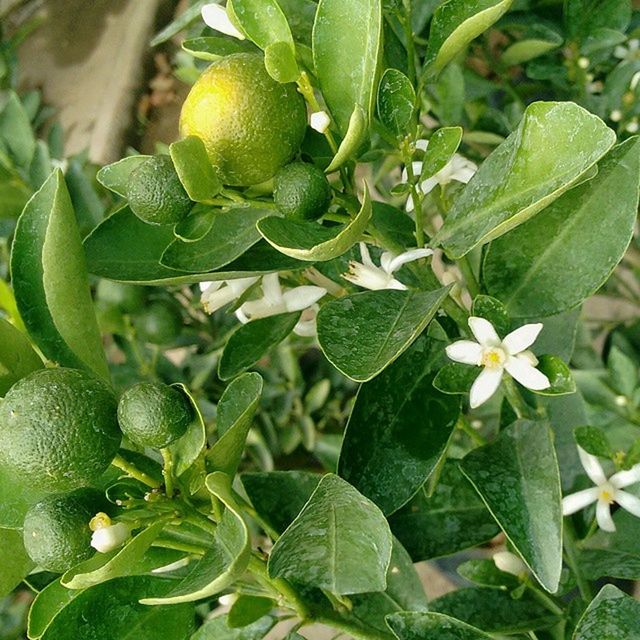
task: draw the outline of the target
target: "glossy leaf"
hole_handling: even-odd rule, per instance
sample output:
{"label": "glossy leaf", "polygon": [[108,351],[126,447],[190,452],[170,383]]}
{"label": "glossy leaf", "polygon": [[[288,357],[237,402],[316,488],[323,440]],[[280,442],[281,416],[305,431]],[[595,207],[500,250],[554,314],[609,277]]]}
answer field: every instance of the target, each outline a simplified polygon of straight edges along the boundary
{"label": "glossy leaf", "polygon": [[[62,588],[57,581],[51,584],[38,595],[30,613],[29,637],[35,640],[95,640],[96,629],[107,629],[110,640],[182,640],[195,630],[194,607],[187,605],[168,607],[147,607],[137,602],[138,598],[151,595],[158,597],[172,587],[172,581],[144,576],[122,578],[104,583],[90,589],[73,591]],[[92,624],[85,624],[89,618]]]}
{"label": "glossy leaf", "polygon": [[281,577],[306,585],[327,589],[333,593],[343,595],[385,590],[387,569],[391,558],[392,539],[387,522],[379,509],[346,482],[333,474],[324,476],[307,503],[298,516],[277,541],[269,558],[268,568],[271,577]]}
{"label": "glossy leaf", "polygon": [[540,395],[554,396],[570,394],[576,392],[576,383],[567,364],[557,357],[553,355],[541,355],[538,364],[536,368],[546,375],[551,385],[549,388],[534,392]]}
{"label": "glossy leaf", "polygon": [[0,316],[0,397],[4,396],[11,386],[20,379],[43,366],[41,359],[36,353],[25,335],[5,319]]}
{"label": "glossy leaf", "polygon": [[14,92],[10,91],[0,113],[0,142],[9,152],[19,167],[29,167],[36,148],[36,143],[29,117],[21,101]]}
{"label": "glossy leaf", "polygon": [[462,474],[455,463],[449,461],[444,466],[433,496],[429,497],[425,487],[403,508],[391,516],[389,521],[393,532],[410,554],[415,562],[448,555],[485,542],[494,537],[499,531],[497,524],[472,486]]}
{"label": "glossy leaf", "polygon": [[423,335],[393,364],[375,378],[360,387],[346,430],[341,451],[338,470],[339,474],[363,494],[373,501],[388,515],[401,507],[417,492],[434,470],[445,450],[459,413],[458,399],[443,394],[434,388],[432,383],[435,373],[445,360],[444,351],[445,343]]}
{"label": "glossy leaf", "polygon": [[600,119],[574,103],[562,102],[537,102],[528,106],[518,127],[485,161],[455,203],[435,239],[452,258],[459,258],[478,245],[489,242],[525,222],[550,204],[571,187],[602,157],[615,142],[615,134]]}
{"label": "glossy leaf", "polygon": [[262,377],[256,373],[246,373],[233,380],[225,390],[217,405],[217,417],[216,424],[219,440],[206,452],[207,468],[211,471],[221,471],[233,477],[236,472],[244,450],[245,442],[251,426],[253,417],[258,407],[263,385]]}
{"label": "glossy leaf", "polygon": [[378,90],[377,103],[378,114],[381,121],[390,131],[397,135],[401,135],[407,133],[415,112],[416,98],[415,90],[408,77],[397,69],[389,68],[383,73]]}
{"label": "glossy leaf", "polygon": [[232,605],[227,618],[228,626],[232,628],[243,628],[255,622],[270,612],[276,605],[273,599],[257,596],[247,595],[241,594],[238,598]]}
{"label": "glossy leaf", "polygon": [[543,55],[559,47],[563,42],[562,36],[554,30],[542,25],[531,25],[520,39],[509,46],[502,54],[501,60],[506,66],[518,65]]}
{"label": "glossy leaf", "polygon": [[218,615],[207,620],[189,640],[263,640],[277,621],[273,617],[266,616],[251,624],[241,629],[235,629],[230,627],[228,623],[228,615]]}
{"label": "glossy leaf", "polygon": [[210,61],[214,61],[231,54],[247,52],[257,52],[256,48],[251,42],[239,40],[231,37],[211,36],[205,37],[197,37],[184,40],[181,44],[182,48],[196,58]]}
{"label": "glossy leaf", "polygon": [[515,575],[501,571],[496,565],[493,559],[473,559],[465,561],[457,567],[458,574],[470,582],[483,587],[506,589],[510,591],[516,588],[521,584],[519,580]]}
{"label": "glossy leaf", "polygon": [[281,342],[288,336],[296,325],[300,317],[300,312],[294,312],[271,316],[254,320],[237,328],[228,340],[219,362],[218,373],[222,380],[228,380],[245,371],[257,363],[267,352],[270,348]]}
{"label": "glossy leaf", "polygon": [[325,170],[326,174],[336,171],[350,160],[354,159],[357,155],[366,137],[368,123],[364,109],[357,104],[349,120],[348,127],[344,137],[335,155]]}
{"label": "glossy leaf", "polygon": [[607,279],[624,254],[632,236],[637,213],[640,179],[640,137],[634,137],[617,146],[600,162],[597,176],[588,182],[566,193],[534,218],[492,243],[488,250],[484,264],[483,275],[489,293],[503,301],[512,316],[549,316],[573,307],[595,292]]}
{"label": "glossy leaf", "polygon": [[363,203],[359,212],[348,224],[326,227],[314,222],[300,222],[286,218],[272,216],[259,221],[256,226],[261,235],[276,249],[287,256],[304,261],[327,261],[340,256],[360,240],[368,225],[372,212],[372,207],[368,190],[365,190]]}
{"label": "glossy leaf", "polygon": [[173,472],[177,478],[185,473],[198,458],[206,446],[206,428],[202,414],[195,400],[187,388],[182,383],[174,385],[187,397],[192,409],[193,418],[185,433],[168,447],[171,453],[174,467]]}
{"label": "glossy leaf", "polygon": [[341,0],[321,0],[317,9],[313,32],[313,57],[316,74],[322,94],[342,134],[347,132],[350,118],[356,106],[361,107],[369,121],[372,115],[377,89],[376,77],[382,45],[382,0],[355,0],[348,2]]}
{"label": "glossy leaf", "polygon": [[121,196],[126,198],[131,174],[136,169],[147,159],[152,156],[147,155],[136,155],[127,157],[114,163],[102,167],[98,172],[96,177],[99,183],[108,189]]}
{"label": "glossy leaf", "polygon": [[511,321],[506,309],[500,301],[487,295],[479,295],[474,298],[472,306],[472,315],[482,317],[491,322],[499,336],[505,337],[511,331]]}
{"label": "glossy leaf", "polygon": [[293,521],[303,508],[321,480],[321,475],[306,471],[274,471],[272,472],[260,472],[242,473],[241,478],[243,486],[252,504],[260,516],[273,530],[277,535],[281,534]]}
{"label": "glossy leaf", "polygon": [[404,612],[391,615],[387,617],[387,623],[398,640],[437,640],[490,640],[491,637],[480,630],[448,616],[436,612],[413,613]]}
{"label": "glossy leaf", "polygon": [[605,585],[596,596],[587,609],[578,623],[571,640],[638,640],[640,633],[638,622],[640,618],[640,602],[629,596],[613,585]]}
{"label": "glossy leaf", "polygon": [[203,235],[201,239],[193,242],[185,242],[176,238],[165,250],[161,258],[161,263],[171,269],[196,273],[202,273],[219,269],[227,265],[240,256],[259,241],[260,235],[256,229],[256,223],[270,214],[267,210],[248,208],[217,212],[207,233]]}
{"label": "glossy leaf", "polygon": [[40,190],[30,200],[18,222],[13,243],[11,259],[12,282],[19,311],[31,336],[48,358],[65,366],[90,370],[104,378],[110,378],[93,307],[81,240],[72,206],[62,173],[58,169],[48,179]]}
{"label": "glossy leaf", "polygon": [[596,456],[605,458],[612,458],[614,453],[605,433],[603,430],[597,427],[584,425],[574,429],[574,436],[577,444],[583,449],[589,453]]}
{"label": "glossy leaf", "polygon": [[462,139],[463,129],[457,125],[452,127],[443,127],[435,131],[429,140],[428,147],[424,154],[420,179],[423,180],[433,176],[443,169],[452,159],[458,148]]}
{"label": "glossy leaf", "polygon": [[251,555],[251,546],[248,529],[233,495],[230,478],[223,473],[218,472],[207,475],[206,486],[210,493],[221,501],[226,508],[221,521],[217,526],[213,542],[214,546],[196,563],[186,577],[181,580],[166,594],[160,597],[142,599],[141,603],[151,605],[184,603],[211,597],[233,584],[246,569]]}
{"label": "glossy leaf", "polygon": [[178,176],[190,199],[197,202],[205,201],[216,195],[222,189],[222,183],[216,174],[207,154],[204,144],[201,139],[195,136],[189,136],[182,140],[172,143],[169,148],[171,158]]}
{"label": "glossy leaf", "polygon": [[44,497],[43,493],[28,487],[21,477],[17,477],[8,470],[0,467],[0,527],[5,527],[11,529],[19,529],[23,526],[24,517],[29,508]]}
{"label": "glossy leaf", "polygon": [[458,363],[448,363],[442,367],[436,376],[433,382],[434,387],[444,393],[449,394],[468,394],[473,383],[480,373],[482,368]]}
{"label": "glossy leaf", "polygon": [[[300,73],[295,60],[295,48],[291,31],[285,15],[276,0],[229,0],[229,4],[243,32],[258,46],[265,51],[265,63],[267,70],[276,81],[284,83],[293,82],[298,78]],[[273,60],[274,51],[277,51],[277,57],[280,61]]]}
{"label": "glossy leaf", "polygon": [[561,620],[549,611],[531,596],[527,594],[516,600],[507,592],[485,587],[461,589],[444,595],[430,602],[430,610],[444,614],[490,633],[513,633],[548,628]]}
{"label": "glossy leaf", "polygon": [[123,548],[109,554],[98,553],[91,558],[77,565],[63,575],[61,579],[61,584],[68,589],[85,589],[112,579],[134,575],[145,572],[143,560],[144,555],[167,522],[161,520],[154,523],[132,538]]}
{"label": "glossy leaf", "polygon": [[318,315],[318,340],[325,355],[336,368],[353,380],[365,382],[376,376],[401,355],[422,332],[434,316],[450,288],[446,287],[435,291],[401,291],[391,290],[363,292],[334,300],[323,305]]}
{"label": "glossy leaf", "polygon": [[501,432],[495,441],[471,452],[462,460],[461,469],[474,486],[498,522],[508,538],[545,589],[554,593],[558,587],[562,565],[562,524],[560,479],[551,431],[547,423],[520,420]]}
{"label": "glossy leaf", "polygon": [[18,530],[0,528],[0,563],[2,567],[0,574],[0,597],[8,596],[13,590],[34,567],[34,564],[27,554],[24,548],[22,531]]}
{"label": "glossy leaf", "polygon": [[425,64],[429,74],[433,75],[438,73],[461,51],[474,39],[494,24],[510,7],[512,0],[447,0],[438,7],[432,18]]}

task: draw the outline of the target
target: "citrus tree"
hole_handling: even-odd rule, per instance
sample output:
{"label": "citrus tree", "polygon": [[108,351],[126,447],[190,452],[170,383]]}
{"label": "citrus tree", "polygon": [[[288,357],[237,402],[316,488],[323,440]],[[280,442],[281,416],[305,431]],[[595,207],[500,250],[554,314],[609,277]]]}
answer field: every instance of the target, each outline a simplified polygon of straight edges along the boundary
{"label": "citrus tree", "polygon": [[[188,30],[175,72],[193,85],[180,113],[181,138],[154,156],[134,154],[100,169],[93,184],[81,159],[61,163],[36,136],[38,105],[9,91],[0,118],[1,196],[7,219],[20,215],[3,233],[11,264],[0,289],[0,592],[6,594],[23,581],[33,592],[27,632],[30,639],[260,640],[280,621],[289,621],[287,640],[304,639],[312,622],[361,640],[477,640],[512,637],[546,640],[629,640],[640,637],[640,604],[628,592],[640,573],[639,324],[609,326],[596,351],[580,315],[581,304],[600,289],[637,306],[635,229],[640,185],[638,14],[627,0],[512,3],[508,0],[229,0],[225,6],[195,2],[155,40]],[[413,563],[473,550],[458,562],[461,587],[428,602]],[[219,597],[232,595],[229,612],[211,617]]]}

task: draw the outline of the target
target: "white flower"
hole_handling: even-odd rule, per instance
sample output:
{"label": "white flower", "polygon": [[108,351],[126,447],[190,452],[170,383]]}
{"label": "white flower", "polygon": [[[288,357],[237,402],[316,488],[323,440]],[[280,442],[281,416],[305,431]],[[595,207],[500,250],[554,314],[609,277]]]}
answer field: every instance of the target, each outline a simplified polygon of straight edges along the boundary
{"label": "white flower", "polygon": [[[478,169],[477,165],[473,162],[456,153],[452,158],[449,163],[433,176],[428,178],[420,183],[417,187],[425,196],[429,193],[438,185],[444,186],[455,180],[464,184],[468,183]],[[418,176],[422,173],[423,162],[415,161],[411,163],[414,176]],[[418,140],[416,143],[416,148],[424,150],[428,148],[428,140]],[[410,195],[406,204],[407,213],[413,211],[414,207],[413,199]],[[401,181],[406,183],[408,179],[407,168],[403,169]]]}
{"label": "white flower", "polygon": [[201,282],[199,286],[201,290],[201,301],[206,312],[212,314],[219,309],[231,302],[238,299],[248,288],[258,281],[259,277],[249,277],[223,281],[207,282]]}
{"label": "white flower", "polygon": [[640,498],[621,489],[640,481],[640,463],[628,470],[618,472],[607,479],[603,469],[597,457],[578,447],[579,457],[586,473],[595,486],[575,493],[565,497],[562,502],[563,515],[568,516],[596,502],[596,518],[598,526],[603,530],[609,532],[615,532],[616,528],[611,516],[611,504],[616,503],[633,515],[640,518]]}
{"label": "white flower", "polygon": [[614,56],[620,59],[627,61],[632,61],[636,59],[640,58],[640,39],[632,39],[627,42],[627,46],[619,45],[615,47],[614,52]]}
{"label": "white flower", "polygon": [[328,130],[331,120],[328,114],[324,111],[320,111],[314,112],[310,115],[310,124],[311,128],[323,134]]}
{"label": "white flower", "polygon": [[613,122],[617,122],[621,121],[622,117],[622,113],[621,111],[616,109],[617,110],[613,110],[610,114],[610,118]]}
{"label": "white flower", "polygon": [[625,130],[629,133],[633,134],[637,133],[640,129],[640,126],[637,119],[633,118],[625,127]]}
{"label": "white flower", "polygon": [[242,40],[246,39],[244,34],[239,31],[231,21],[228,16],[227,12],[225,8],[216,3],[212,3],[203,6],[201,10],[201,16],[206,25],[213,29],[222,33],[236,38]]}
{"label": "white flower", "polygon": [[350,261],[348,273],[341,276],[355,285],[371,290],[393,289],[398,290],[407,290],[406,286],[393,277],[394,272],[406,263],[433,255],[433,250],[426,248],[409,250],[398,255],[388,252],[383,253],[380,260],[381,266],[374,265],[365,242],[360,242],[360,250],[362,262]]}
{"label": "white flower", "polygon": [[470,391],[470,407],[475,408],[487,401],[498,389],[505,370],[516,380],[525,387],[532,390],[542,390],[551,386],[548,377],[535,368],[538,363],[537,358],[528,349],[535,341],[543,327],[541,323],[523,325],[510,333],[501,341],[492,324],[486,319],[479,317],[470,317],[468,321],[470,329],[477,341],[465,340],[457,341],[446,347],[446,352],[449,358],[457,362],[485,367],[473,384]]}
{"label": "white flower", "polygon": [[236,311],[236,315],[241,322],[246,323],[252,320],[289,312],[304,311],[303,316],[294,329],[297,334],[300,330],[299,335],[315,335],[315,329],[311,330],[310,323],[315,324],[315,315],[313,315],[313,307],[321,298],[327,294],[327,290],[322,287],[308,285],[296,287],[287,291],[283,292],[279,281],[278,273],[265,275],[262,280],[263,298],[247,301]]}
{"label": "white flower", "polygon": [[519,577],[526,576],[529,572],[528,568],[520,558],[514,554],[508,551],[502,551],[494,554],[492,558],[496,566],[500,571]]}
{"label": "white flower", "polygon": [[588,69],[590,65],[590,61],[588,57],[581,56],[580,58],[579,56],[577,63],[579,68],[584,70]]}
{"label": "white flower", "polygon": [[106,526],[102,526],[98,528],[93,532],[91,540],[91,546],[101,553],[107,553],[122,546],[129,537],[130,533],[129,527],[124,523],[120,522]]}

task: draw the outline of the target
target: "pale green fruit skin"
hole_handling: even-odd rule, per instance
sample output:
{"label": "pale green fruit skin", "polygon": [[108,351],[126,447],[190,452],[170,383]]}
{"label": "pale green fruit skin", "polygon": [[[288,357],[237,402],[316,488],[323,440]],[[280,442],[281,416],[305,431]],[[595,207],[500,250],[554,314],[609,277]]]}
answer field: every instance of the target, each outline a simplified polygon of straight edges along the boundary
{"label": "pale green fruit skin", "polygon": [[211,162],[216,169],[223,183],[232,186],[247,186],[264,182],[274,176],[278,169],[288,163],[298,151],[305,133],[307,122],[305,102],[293,83],[279,84],[267,74],[261,54],[241,53],[227,56],[216,61],[204,72],[192,88],[182,108],[180,120],[181,136],[197,136],[203,141]]}

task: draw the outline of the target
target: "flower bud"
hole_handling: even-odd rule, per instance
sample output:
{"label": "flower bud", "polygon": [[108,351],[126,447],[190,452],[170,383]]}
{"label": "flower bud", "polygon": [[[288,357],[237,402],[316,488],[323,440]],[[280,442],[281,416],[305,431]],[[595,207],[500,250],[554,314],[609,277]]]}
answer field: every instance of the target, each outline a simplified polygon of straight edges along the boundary
{"label": "flower bud", "polygon": [[128,538],[130,534],[129,527],[123,523],[118,523],[100,528],[94,531],[91,541],[91,546],[101,553],[107,553],[122,546]]}

